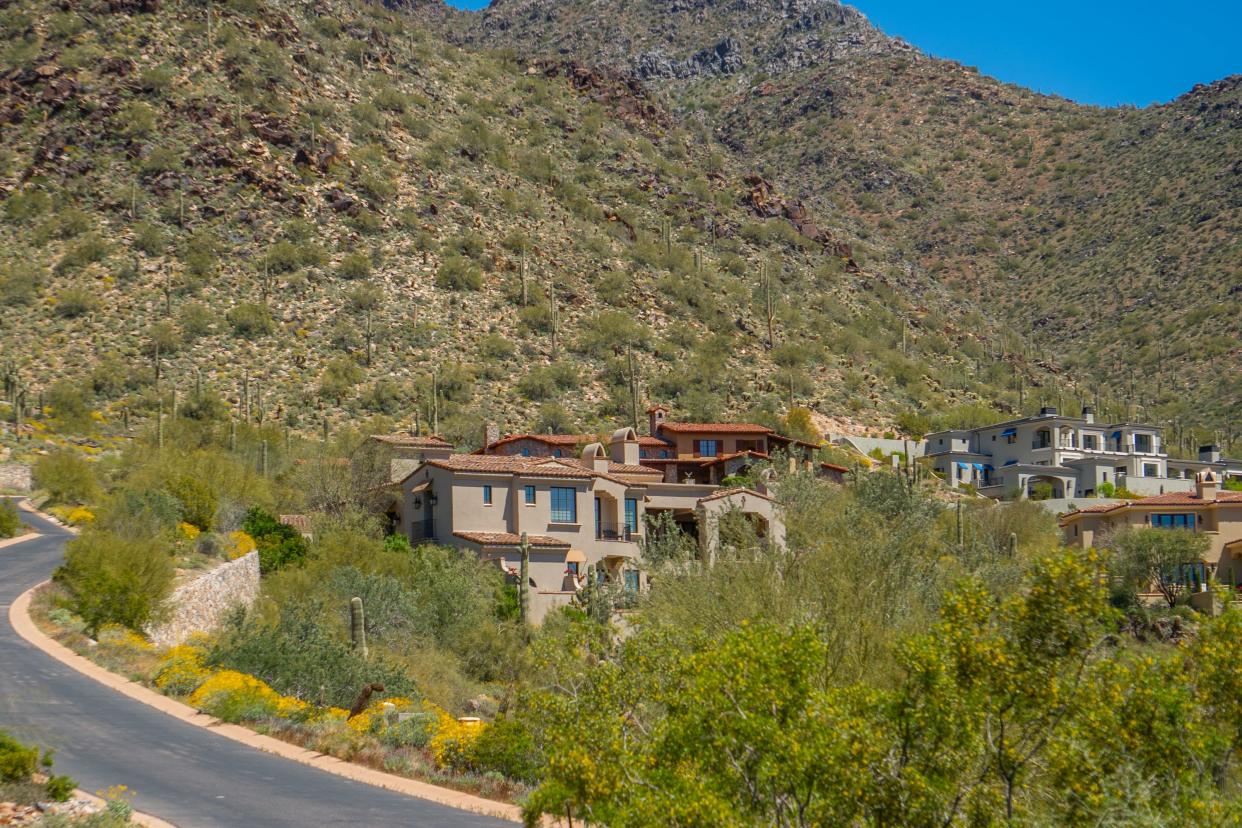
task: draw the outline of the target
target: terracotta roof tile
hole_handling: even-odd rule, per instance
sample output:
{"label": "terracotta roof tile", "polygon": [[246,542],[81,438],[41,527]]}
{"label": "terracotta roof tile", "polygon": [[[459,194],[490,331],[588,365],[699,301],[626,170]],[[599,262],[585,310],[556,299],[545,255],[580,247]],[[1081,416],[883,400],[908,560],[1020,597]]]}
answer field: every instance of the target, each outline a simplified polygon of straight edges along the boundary
{"label": "terracotta roof tile", "polygon": [[[529,440],[551,446],[564,447],[572,447],[583,446],[595,442],[601,442],[607,446],[607,439],[595,434],[543,434],[524,433],[505,436],[487,446],[488,450],[522,440]],[[668,447],[669,443],[656,437],[644,436],[638,436],[638,442],[640,446]]]}
{"label": "terracotta roof tile", "polygon": [[310,516],[295,513],[290,515],[278,515],[278,521],[282,524],[287,525],[293,528],[302,534],[309,534],[311,530]]}
{"label": "terracotta roof tile", "polygon": [[591,473],[581,467],[573,459],[551,458],[531,458],[518,456],[500,455],[455,454],[445,458],[440,458],[427,461],[427,465],[457,471],[471,472],[518,473],[535,473],[546,476],[556,476],[576,478],[590,477]]}
{"label": "terracotta roof tile", "polygon": [[707,502],[729,497],[740,494],[751,495],[770,502],[775,502],[774,499],[755,490],[744,487],[732,487],[734,488],[723,489],[713,493],[698,500],[699,503]]}
{"label": "terracotta roof tile", "polygon": [[774,434],[773,430],[763,425],[744,423],[704,423],[664,422],[658,427],[663,431],[668,431],[676,433],[710,433],[714,432],[729,433],[751,433]]}
{"label": "terracotta roof tile", "polygon": [[385,444],[406,447],[444,448],[453,449],[453,444],[436,435],[418,436],[403,434],[393,434],[391,435],[372,435],[372,439]]}
{"label": "terracotta roof tile", "polygon": [[1242,492],[1218,491],[1214,500],[1204,500],[1194,492],[1173,492],[1120,503],[1106,504],[1093,504],[1068,513],[1062,517],[1062,523],[1079,514],[1099,514],[1131,507],[1152,507],[1169,506],[1200,507],[1215,504],[1242,504]]}
{"label": "terracotta roof tile", "polygon": [[[521,542],[520,534],[503,532],[463,531],[455,531],[453,536],[484,546],[518,546]],[[568,548],[571,543],[546,536],[538,535],[527,535],[530,546],[537,547]]]}

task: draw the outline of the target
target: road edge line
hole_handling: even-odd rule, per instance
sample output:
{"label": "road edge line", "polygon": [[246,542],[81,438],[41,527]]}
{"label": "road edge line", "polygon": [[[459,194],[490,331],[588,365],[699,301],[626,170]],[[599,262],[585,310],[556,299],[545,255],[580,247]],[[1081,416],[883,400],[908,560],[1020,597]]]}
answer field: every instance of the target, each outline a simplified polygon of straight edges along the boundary
{"label": "road edge line", "polygon": [[460,810],[521,823],[522,816],[520,807],[364,767],[261,734],[239,725],[229,724],[109,671],[69,649],[38,629],[28,614],[34,592],[50,582],[44,581],[19,595],[9,607],[9,622],[19,637],[51,657],[108,688],[186,723],[215,733],[252,748],[303,764],[334,775]]}

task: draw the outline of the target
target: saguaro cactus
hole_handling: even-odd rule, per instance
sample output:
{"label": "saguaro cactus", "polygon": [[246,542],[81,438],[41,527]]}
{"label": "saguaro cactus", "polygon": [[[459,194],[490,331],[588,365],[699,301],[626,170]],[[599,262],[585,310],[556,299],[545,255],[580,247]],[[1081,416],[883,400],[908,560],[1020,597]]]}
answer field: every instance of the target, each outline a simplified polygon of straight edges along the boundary
{"label": "saguaro cactus", "polygon": [[353,597],[350,603],[351,640],[353,649],[362,655],[364,659],[368,658],[368,650],[366,642],[365,623],[365,617],[363,603],[361,597]]}
{"label": "saguaro cactus", "polygon": [[963,505],[960,499],[956,503],[956,542],[959,550],[964,549]]}
{"label": "saguaro cactus", "polygon": [[524,531],[521,535],[520,547],[519,594],[519,605],[521,622],[525,627],[529,622],[529,587],[530,547],[527,535]]}
{"label": "saguaro cactus", "polygon": [[1018,538],[1016,533],[1010,533],[1009,538],[1009,558],[1016,558],[1018,550]]}

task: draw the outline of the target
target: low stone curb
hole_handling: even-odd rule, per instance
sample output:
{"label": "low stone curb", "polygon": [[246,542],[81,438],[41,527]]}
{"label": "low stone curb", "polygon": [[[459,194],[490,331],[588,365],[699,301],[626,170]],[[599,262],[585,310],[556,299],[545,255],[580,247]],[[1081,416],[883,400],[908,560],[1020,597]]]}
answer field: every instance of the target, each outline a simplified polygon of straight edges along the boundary
{"label": "low stone curb", "polygon": [[33,531],[11,538],[0,540],[0,549],[39,537],[38,533]]}
{"label": "low stone curb", "polygon": [[229,724],[108,671],[51,638],[37,628],[28,614],[33,594],[49,582],[45,581],[20,595],[9,608],[9,622],[20,637],[62,663],[113,690],[191,725],[204,728],[252,748],[276,755],[342,777],[461,810],[517,822],[522,822],[521,809],[517,806],[495,801],[357,765],[260,734],[238,725]]}

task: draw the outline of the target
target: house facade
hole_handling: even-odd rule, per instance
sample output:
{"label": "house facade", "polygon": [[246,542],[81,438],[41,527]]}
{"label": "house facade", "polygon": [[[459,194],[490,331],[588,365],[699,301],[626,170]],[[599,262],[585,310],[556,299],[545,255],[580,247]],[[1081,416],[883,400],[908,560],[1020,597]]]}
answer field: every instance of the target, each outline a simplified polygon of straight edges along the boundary
{"label": "house facade", "polygon": [[[1197,583],[1206,583],[1209,576],[1223,583],[1242,584],[1242,493],[1219,489],[1220,476],[1210,469],[1198,472],[1191,492],[1173,492],[1118,504],[1097,504],[1063,515],[1060,524],[1066,544],[1084,548],[1106,545],[1110,535],[1127,528],[1149,527],[1200,533],[1209,537],[1210,542]],[[1186,562],[1190,565],[1201,562]]]}
{"label": "house facade", "polygon": [[[677,525],[698,539],[701,557],[710,561],[718,546],[717,522],[724,513],[741,512],[768,543],[784,544],[784,528],[774,502],[765,493],[741,488],[728,489],[706,483],[665,481],[662,471],[640,464],[641,440],[631,428],[615,431],[607,447],[598,442],[586,445],[578,456],[531,454],[457,454],[427,460],[400,481],[400,526],[413,543],[430,541],[468,549],[513,575],[518,571],[523,535],[529,545],[532,619],[539,621],[552,608],[569,603],[588,577],[606,581],[636,592],[644,588],[647,578],[640,565],[642,540],[650,518],[666,512]],[[521,446],[527,434],[506,445]]]}
{"label": "house facade", "polygon": [[973,429],[942,431],[927,435],[927,454],[934,469],[953,487],[971,486],[981,494],[999,499],[1025,498],[1034,495],[1043,485],[1053,499],[1097,496],[1102,484],[1144,495],[1191,491],[1196,473],[1209,469],[1220,475],[1242,475],[1242,462],[1225,460],[1205,449],[1198,461],[1170,459],[1163,449],[1161,427],[1137,423],[1096,424],[1091,408],[1086,408],[1082,417],[1060,416],[1055,408],[1044,407],[1040,414]]}

